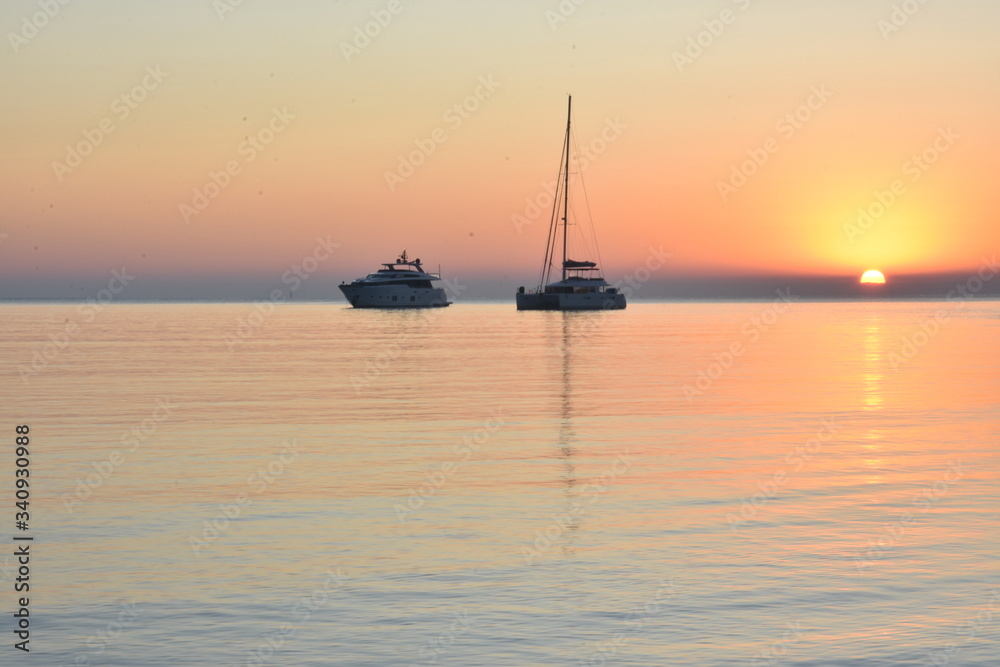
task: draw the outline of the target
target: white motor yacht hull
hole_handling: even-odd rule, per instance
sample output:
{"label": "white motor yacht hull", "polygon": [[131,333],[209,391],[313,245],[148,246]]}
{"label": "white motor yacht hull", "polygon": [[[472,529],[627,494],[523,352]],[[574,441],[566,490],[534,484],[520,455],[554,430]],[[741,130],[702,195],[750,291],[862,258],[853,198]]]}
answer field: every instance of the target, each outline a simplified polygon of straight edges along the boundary
{"label": "white motor yacht hull", "polygon": [[443,288],[413,288],[403,285],[372,285],[366,286],[340,285],[339,287],[347,300],[354,308],[416,308],[445,307],[450,305]]}

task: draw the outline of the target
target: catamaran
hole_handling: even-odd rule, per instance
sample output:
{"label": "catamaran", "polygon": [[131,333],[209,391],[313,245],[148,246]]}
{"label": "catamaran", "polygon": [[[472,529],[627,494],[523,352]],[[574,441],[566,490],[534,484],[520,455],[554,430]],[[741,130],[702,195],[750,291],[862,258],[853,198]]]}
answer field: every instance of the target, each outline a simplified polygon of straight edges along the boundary
{"label": "catamaran", "polygon": [[[526,291],[523,286],[517,290],[516,303],[518,310],[617,310],[626,308],[625,296],[602,277],[596,262],[587,260],[580,261],[567,258],[567,243],[569,222],[569,184],[572,100],[570,95],[564,146],[561,155],[560,181],[554,198],[553,209],[539,284],[536,290]],[[561,237],[561,277],[559,281],[549,282],[553,271],[560,226],[562,231]],[[596,250],[596,237],[593,244]],[[561,198],[561,216],[559,210]]]}

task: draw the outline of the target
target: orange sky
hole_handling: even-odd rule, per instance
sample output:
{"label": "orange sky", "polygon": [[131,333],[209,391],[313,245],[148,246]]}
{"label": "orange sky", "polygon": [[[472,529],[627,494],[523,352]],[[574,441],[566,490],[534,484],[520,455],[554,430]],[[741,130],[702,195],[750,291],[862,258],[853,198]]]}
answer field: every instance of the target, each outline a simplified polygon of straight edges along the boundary
{"label": "orange sky", "polygon": [[[967,270],[1000,246],[995,160],[1000,150],[1000,45],[995,38],[1000,5],[982,0],[928,3],[911,16],[893,16],[893,2],[852,0],[820,6],[790,0],[650,3],[633,1],[466,3],[441,1],[244,3],[223,13],[224,1],[188,0],[166,4],[102,0],[61,6],[42,21],[37,2],[11,0],[0,7],[7,45],[0,50],[4,149],[0,157],[0,275],[7,287],[37,281],[107,276],[122,265],[145,280],[185,275],[278,277],[328,235],[340,248],[318,273],[335,281],[357,277],[404,249],[458,277],[504,275],[523,284],[536,278],[548,219],[547,210],[518,232],[515,215],[524,215],[557,171],[567,92],[574,95],[576,140],[598,150],[584,174],[607,276],[624,275],[644,263],[652,246],[674,252],[665,274],[857,274],[870,267],[893,273]],[[419,145],[435,149],[402,181],[388,177]],[[225,185],[202,211],[191,211],[213,175]],[[859,207],[876,213],[866,228],[859,227]],[[72,168],[68,147],[88,153]],[[367,26],[376,35],[367,42],[356,36]],[[924,170],[912,159],[934,159]]]}

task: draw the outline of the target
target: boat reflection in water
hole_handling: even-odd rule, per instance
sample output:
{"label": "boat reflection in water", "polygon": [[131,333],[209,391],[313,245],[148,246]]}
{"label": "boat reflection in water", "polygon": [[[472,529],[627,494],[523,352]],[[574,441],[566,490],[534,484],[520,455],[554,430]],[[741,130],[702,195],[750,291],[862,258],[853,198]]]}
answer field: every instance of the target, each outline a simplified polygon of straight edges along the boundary
{"label": "boat reflection in water", "polygon": [[559,394],[558,408],[552,412],[551,423],[559,422],[555,444],[555,456],[562,463],[558,483],[561,488],[561,509],[550,515],[551,519],[543,529],[535,531],[534,550],[525,550],[530,563],[547,551],[550,556],[559,553],[564,557],[573,556],[581,530],[595,513],[600,511],[597,506],[607,495],[619,477],[629,470],[631,463],[626,453],[616,452],[612,455],[605,446],[592,440],[593,432],[587,418],[593,415],[585,408],[580,410],[579,401],[587,402],[578,387],[589,385],[589,352],[584,347],[603,318],[597,314],[558,313],[546,317],[547,328],[560,327],[550,335],[550,339],[560,341],[560,356],[558,372]]}

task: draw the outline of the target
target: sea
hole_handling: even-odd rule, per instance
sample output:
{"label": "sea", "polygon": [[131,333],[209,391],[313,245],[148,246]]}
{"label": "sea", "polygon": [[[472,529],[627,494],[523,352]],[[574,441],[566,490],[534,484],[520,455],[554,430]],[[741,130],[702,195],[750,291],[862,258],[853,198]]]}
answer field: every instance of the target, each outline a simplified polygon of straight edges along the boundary
{"label": "sea", "polygon": [[[438,310],[356,310],[339,303],[9,303],[0,305],[1,432],[5,433],[0,571],[0,664],[59,666],[704,665],[791,666],[1000,665],[1000,301],[801,301],[778,294],[774,299],[736,302],[641,302],[615,312],[516,312],[513,303],[460,303]],[[28,430],[25,456],[17,456],[17,429]]]}

